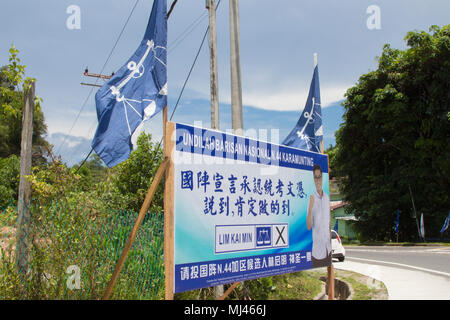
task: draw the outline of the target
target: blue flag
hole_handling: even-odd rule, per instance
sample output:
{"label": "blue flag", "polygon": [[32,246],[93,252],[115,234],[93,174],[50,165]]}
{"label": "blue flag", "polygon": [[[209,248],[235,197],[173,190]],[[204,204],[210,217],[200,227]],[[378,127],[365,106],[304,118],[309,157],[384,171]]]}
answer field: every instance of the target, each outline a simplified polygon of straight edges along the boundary
{"label": "blue flag", "polygon": [[98,125],[92,144],[92,148],[109,167],[113,167],[128,158],[133,147],[132,140],[133,134],[139,132],[138,127],[142,127],[143,122],[153,117],[167,105],[167,18],[167,7],[166,0],[154,0],[151,14],[143,40],[134,54],[96,94],[95,98],[97,111]]}
{"label": "blue flag", "polygon": [[395,232],[398,233],[399,228],[399,224],[400,210],[397,210],[397,215],[395,228]]}
{"label": "blue flag", "polygon": [[421,237],[425,240],[425,234],[424,219],[423,213],[421,213],[420,224],[420,233]]}
{"label": "blue flag", "polygon": [[444,222],[444,224],[441,230],[440,231],[441,234],[445,232],[448,228],[450,223],[450,211],[447,217]]}
{"label": "blue flag", "polygon": [[335,225],[333,229],[334,231],[338,232],[338,220],[336,219]]}
{"label": "blue flag", "polygon": [[304,109],[296,125],[282,143],[285,145],[315,152],[321,152],[321,144],[323,137],[321,106],[319,80],[318,67],[316,64],[314,71],[307,101]]}

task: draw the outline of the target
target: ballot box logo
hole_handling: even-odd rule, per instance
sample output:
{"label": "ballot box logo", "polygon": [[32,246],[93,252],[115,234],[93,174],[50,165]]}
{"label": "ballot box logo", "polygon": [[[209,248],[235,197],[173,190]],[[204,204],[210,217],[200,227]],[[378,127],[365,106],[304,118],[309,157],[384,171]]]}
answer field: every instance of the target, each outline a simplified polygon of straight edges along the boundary
{"label": "ballot box logo", "polygon": [[261,227],[256,227],[256,246],[259,247],[271,246],[272,244],[272,230],[271,226],[265,226]]}

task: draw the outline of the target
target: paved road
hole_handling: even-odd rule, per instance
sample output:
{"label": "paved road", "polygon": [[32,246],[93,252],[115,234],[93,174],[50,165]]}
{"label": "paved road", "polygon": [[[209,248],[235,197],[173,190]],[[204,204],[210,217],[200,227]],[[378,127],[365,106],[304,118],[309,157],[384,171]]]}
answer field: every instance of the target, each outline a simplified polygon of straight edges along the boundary
{"label": "paved road", "polygon": [[412,267],[431,271],[435,271],[438,275],[440,271],[445,275],[446,272],[450,277],[450,247],[438,246],[430,246],[390,247],[385,246],[381,247],[370,246],[360,247],[352,247],[350,246],[345,248],[347,258],[353,261],[360,262],[364,261],[359,259],[376,260],[380,265],[382,261],[390,263],[385,265],[394,265],[391,263],[395,263],[395,266],[400,267],[404,264],[404,268],[411,268]]}
{"label": "paved road", "polygon": [[336,261],[333,262],[335,268],[357,272],[382,281],[388,289],[389,299],[398,300],[414,300],[418,299],[425,300],[450,300],[450,247],[346,247],[346,261],[341,263]]}

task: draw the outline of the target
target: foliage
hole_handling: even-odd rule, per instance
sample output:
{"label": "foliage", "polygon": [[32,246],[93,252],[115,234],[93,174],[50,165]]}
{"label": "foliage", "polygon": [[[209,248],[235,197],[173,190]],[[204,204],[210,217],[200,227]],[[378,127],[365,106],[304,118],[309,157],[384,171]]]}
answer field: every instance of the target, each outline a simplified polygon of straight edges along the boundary
{"label": "foliage", "polygon": [[[136,217],[136,213],[114,212],[96,212],[79,206],[73,207],[63,203],[53,202],[51,206],[31,206],[31,218],[28,238],[29,271],[22,277],[16,268],[14,251],[17,246],[15,239],[15,227],[7,227],[8,232],[4,235],[5,228],[0,228],[0,243],[8,243],[0,253],[0,299],[100,299],[104,293]],[[153,299],[161,294],[163,274],[162,235],[163,224],[161,215],[152,215],[147,223],[143,224],[113,291],[112,299]],[[79,267],[80,287],[72,287],[74,273],[69,270],[71,266]],[[0,216],[10,216],[15,213],[9,209],[4,212],[0,212]]]}
{"label": "foliage", "polygon": [[335,174],[343,177],[341,188],[346,200],[350,202],[346,209],[361,219],[357,226],[364,240],[387,240],[395,238],[393,228],[397,209],[401,209],[399,238],[403,240],[415,240],[417,233],[417,227],[412,205],[412,199],[418,212],[424,212],[428,236],[438,236],[440,226],[450,207],[449,189],[450,159],[450,124],[449,120],[450,92],[450,26],[439,27],[431,26],[430,33],[422,32],[408,32],[405,39],[409,48],[403,51],[385,45],[381,56],[378,60],[378,69],[361,76],[357,84],[346,92],[344,123],[336,133],[337,149],[334,167]]}
{"label": "foliage", "polygon": [[[0,299],[99,299],[103,294],[139,211],[153,177],[162,159],[162,151],[156,149],[150,135],[142,134],[138,140],[138,148],[131,154],[129,159],[112,169],[107,169],[95,153],[81,168],[77,166],[70,168],[51,154],[51,148],[44,138],[46,127],[41,108],[42,98],[36,97],[33,127],[33,165],[31,174],[26,177],[30,182],[32,190],[31,217],[28,238],[29,269],[25,276],[18,272],[15,259],[17,211],[16,207],[19,178],[19,163],[22,117],[24,94],[35,79],[25,78],[25,66],[21,65],[17,48],[10,48],[10,65],[0,68],[0,243]],[[111,297],[118,299],[154,299],[163,297],[164,272],[163,267],[163,222],[161,213],[163,205],[163,184],[161,183],[150,209],[154,214],[148,213],[139,231]],[[66,269],[72,264],[81,268],[81,289],[69,290],[66,282],[70,279]],[[49,162],[42,157],[44,148],[53,159]]]}
{"label": "foliage", "polygon": [[331,179],[335,176],[333,168],[334,169],[336,166],[336,156],[338,152],[338,145],[333,146],[331,145],[323,152],[328,155],[329,161],[329,165],[330,171],[329,169],[330,175],[330,179]]}
{"label": "foliage", "polygon": [[[94,154],[90,156],[88,160],[80,170],[81,173],[83,169],[86,169],[87,175],[90,176],[90,179],[93,185],[97,183],[102,182],[106,179],[108,170],[107,169],[103,164],[103,163],[101,159],[98,155],[94,153]],[[74,168],[78,168],[78,166],[74,166]]]}
{"label": "foliage", "polygon": [[[309,272],[299,271],[301,272],[290,273],[244,281],[238,284],[234,290],[227,296],[226,300],[311,300],[320,293],[322,285],[319,277]],[[174,300],[211,300],[215,299],[214,294],[214,287],[209,287],[175,294]],[[229,285],[224,285],[224,292],[231,286]]]}
{"label": "foliage", "polygon": [[16,203],[18,196],[19,177],[20,171],[20,161],[19,157],[15,155],[12,155],[7,158],[0,159],[0,181],[3,181],[0,185],[0,207],[6,207],[12,203]]}
{"label": "foliage", "polygon": [[[20,59],[18,56],[19,51],[13,45],[9,51],[9,64],[0,69],[0,158],[8,157],[10,154],[20,155],[23,105],[24,103],[24,92],[28,90],[32,82],[37,81],[32,78],[25,78],[25,70],[26,66],[20,64]],[[44,137],[47,129],[41,107],[42,99],[37,95],[34,102],[33,127],[33,153],[42,156],[49,147],[48,143]]]}
{"label": "foliage", "polygon": [[[137,149],[133,151],[128,159],[115,167],[112,174],[112,196],[119,200],[120,205],[123,210],[130,210],[138,212],[141,207],[154,176],[162,160],[163,156],[162,148],[158,148],[152,141],[152,136],[143,132],[138,138],[137,143]],[[162,180],[155,194],[149,211],[154,212],[162,212],[163,204],[164,183]]]}

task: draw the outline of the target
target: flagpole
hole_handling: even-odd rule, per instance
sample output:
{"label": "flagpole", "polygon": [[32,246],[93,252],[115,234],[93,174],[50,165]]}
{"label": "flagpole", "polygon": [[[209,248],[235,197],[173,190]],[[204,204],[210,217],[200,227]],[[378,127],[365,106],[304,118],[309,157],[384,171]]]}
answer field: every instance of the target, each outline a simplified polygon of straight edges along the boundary
{"label": "flagpole", "polygon": [[[334,272],[334,267],[331,258],[331,265],[327,267],[328,281],[328,299],[330,300],[334,300],[334,291],[335,293],[334,286],[334,277],[335,279]],[[318,54],[314,52],[313,56],[314,62],[314,69],[317,67],[318,63]],[[321,153],[325,155],[324,148],[324,143],[322,138],[321,145]],[[330,233],[330,242],[331,240],[331,212],[330,215],[330,227],[329,225]],[[327,155],[328,168],[329,174],[330,172],[329,162],[329,158]]]}
{"label": "flagpole", "polygon": [[167,105],[163,111],[163,129],[164,153],[165,159],[168,159],[168,165],[165,171],[164,200],[164,249],[165,283],[165,300],[174,300],[174,207],[173,203],[174,195],[174,187],[173,183],[174,175],[174,169],[172,160],[172,151],[174,147],[174,143],[172,136],[174,129],[174,125],[172,122],[168,123],[167,110]]}

